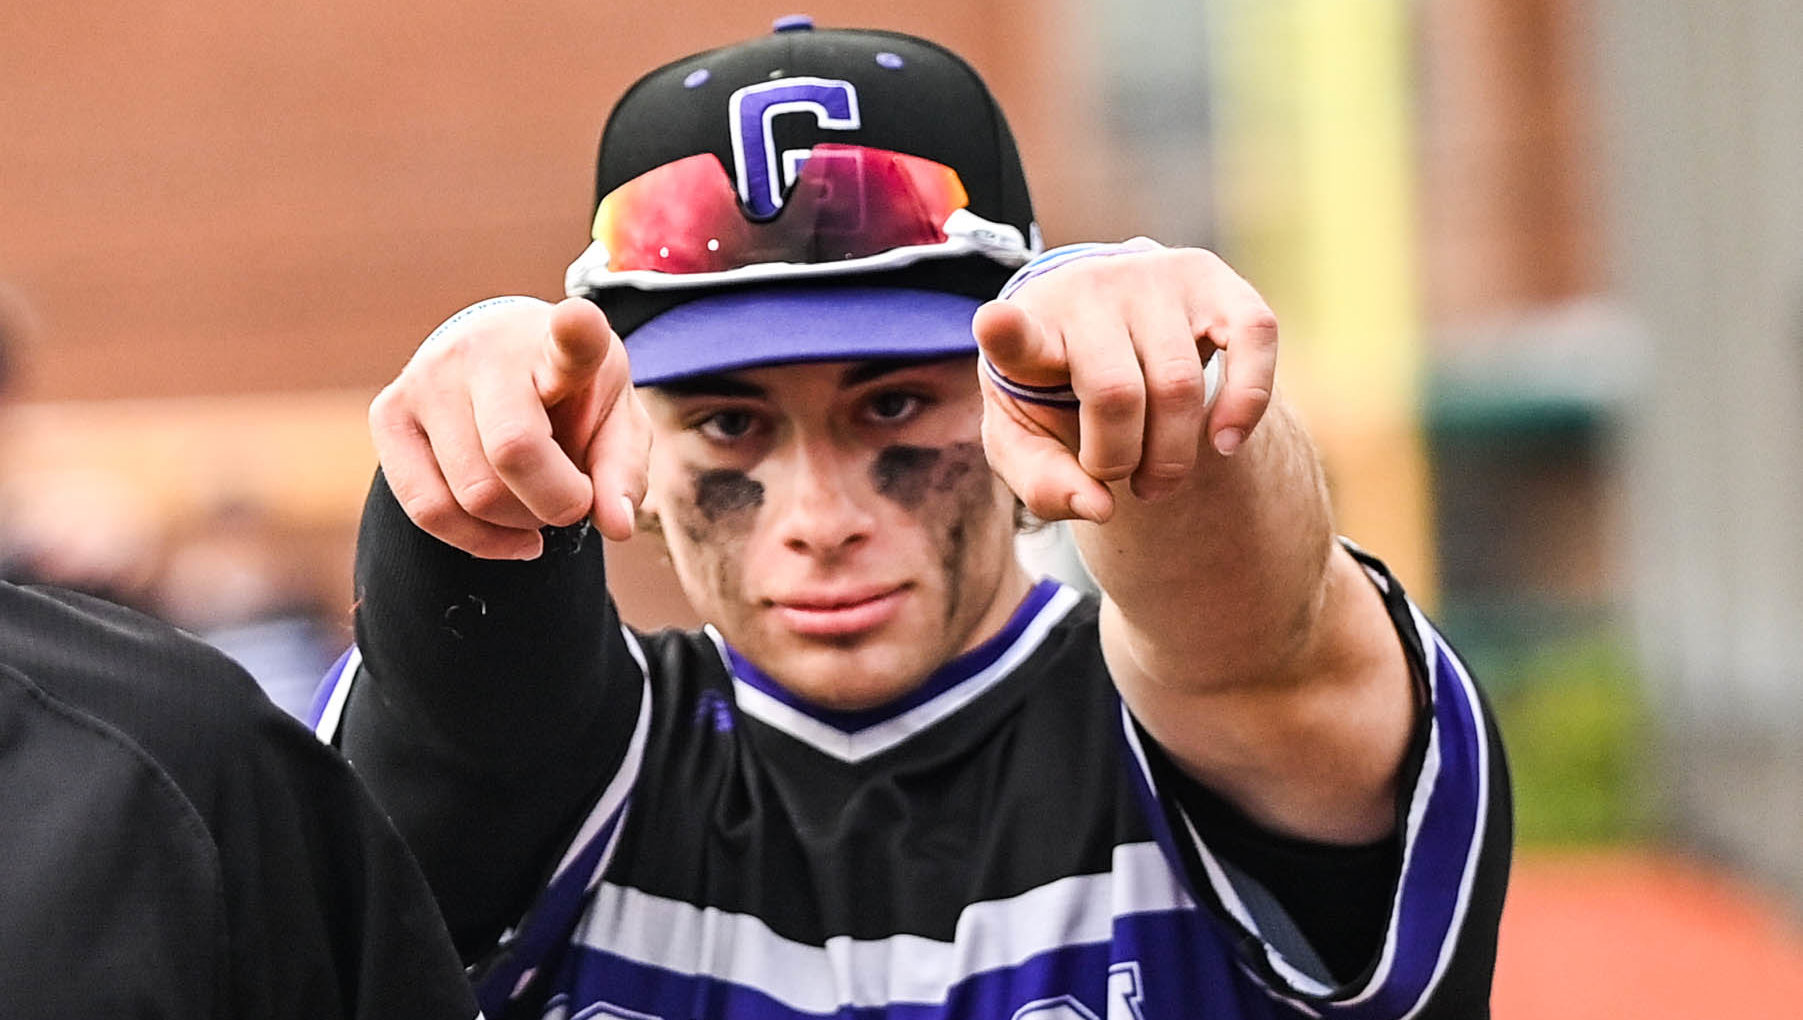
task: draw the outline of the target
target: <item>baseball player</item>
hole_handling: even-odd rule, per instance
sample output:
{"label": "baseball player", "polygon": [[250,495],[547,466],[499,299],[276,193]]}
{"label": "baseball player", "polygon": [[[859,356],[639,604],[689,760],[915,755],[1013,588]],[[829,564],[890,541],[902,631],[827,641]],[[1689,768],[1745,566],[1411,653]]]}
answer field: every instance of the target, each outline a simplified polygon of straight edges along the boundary
{"label": "baseball player", "polygon": [[[1321,473],[1306,434],[1274,388],[1277,324],[1256,292],[1213,255],[1140,241],[1041,251],[1016,148],[989,92],[961,59],[916,37],[786,22],[773,35],[679,60],[640,79],[613,109],[601,141],[592,246],[571,266],[562,304],[506,297],[473,306],[436,331],[370,409],[382,469],[368,501],[358,551],[358,644],[321,693],[318,730],[344,748],[417,851],[489,1017],[1013,1018],[1017,1020],[1484,1016],[1511,840],[1509,794],[1498,737],[1467,671],[1378,560],[1335,538]],[[601,543],[641,528],[658,531],[703,630],[642,634],[622,625],[606,590]],[[1012,555],[1019,509],[1070,522],[1100,599],[1025,574]]]}

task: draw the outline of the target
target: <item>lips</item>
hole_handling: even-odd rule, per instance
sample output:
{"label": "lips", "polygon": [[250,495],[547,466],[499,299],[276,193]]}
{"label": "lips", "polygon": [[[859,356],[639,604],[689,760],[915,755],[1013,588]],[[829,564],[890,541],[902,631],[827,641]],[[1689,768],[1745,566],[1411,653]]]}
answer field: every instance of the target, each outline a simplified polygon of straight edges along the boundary
{"label": "lips", "polygon": [[806,593],[773,600],[772,609],[788,629],[797,634],[810,637],[845,638],[876,629],[889,621],[900,608],[906,586],[900,586],[828,593]]}

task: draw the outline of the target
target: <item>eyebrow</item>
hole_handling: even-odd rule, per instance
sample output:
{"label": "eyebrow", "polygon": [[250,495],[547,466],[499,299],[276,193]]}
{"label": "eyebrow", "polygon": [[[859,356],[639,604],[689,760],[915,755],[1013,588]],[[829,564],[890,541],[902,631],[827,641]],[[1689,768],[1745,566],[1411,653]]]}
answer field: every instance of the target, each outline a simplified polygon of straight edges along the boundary
{"label": "eyebrow", "polygon": [[963,355],[953,355],[945,358],[898,358],[872,359],[861,361],[847,368],[840,378],[840,388],[848,388],[862,384],[895,372],[952,359]]}
{"label": "eyebrow", "polygon": [[[734,374],[712,373],[673,379],[658,383],[653,388],[675,397],[723,397],[761,399],[768,396],[767,390]],[[942,361],[952,360],[963,355],[953,355],[943,358],[882,358],[861,360],[851,365],[842,373],[838,384],[840,388],[854,387],[893,373]]]}
{"label": "eyebrow", "polygon": [[676,397],[700,397],[707,396],[720,397],[763,398],[767,396],[767,391],[761,387],[731,375],[721,374],[706,374],[668,380],[657,384],[655,388]]}

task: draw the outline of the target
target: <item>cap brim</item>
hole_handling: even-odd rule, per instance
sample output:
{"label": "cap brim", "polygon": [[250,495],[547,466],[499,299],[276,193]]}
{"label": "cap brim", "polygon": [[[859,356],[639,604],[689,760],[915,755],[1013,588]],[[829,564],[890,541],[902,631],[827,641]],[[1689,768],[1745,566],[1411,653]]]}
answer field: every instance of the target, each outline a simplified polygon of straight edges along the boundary
{"label": "cap brim", "polygon": [[635,385],[653,385],[679,378],[791,362],[888,358],[933,358],[975,353],[970,321],[982,301],[959,294],[886,287],[833,286],[816,288],[752,289],[702,297],[670,309],[643,324],[625,339]]}

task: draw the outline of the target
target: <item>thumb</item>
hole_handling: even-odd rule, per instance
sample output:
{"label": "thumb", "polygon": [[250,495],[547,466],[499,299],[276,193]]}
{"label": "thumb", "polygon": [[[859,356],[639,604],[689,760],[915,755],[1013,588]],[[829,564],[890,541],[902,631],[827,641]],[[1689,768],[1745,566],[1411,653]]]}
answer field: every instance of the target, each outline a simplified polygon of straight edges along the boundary
{"label": "thumb", "polygon": [[1069,368],[1061,337],[1050,332],[1026,309],[1010,301],[989,301],[978,309],[972,321],[973,336],[987,361],[1008,380],[1030,389],[1064,387],[1070,383]]}
{"label": "thumb", "polygon": [[605,316],[592,302],[582,298],[567,298],[552,308],[540,357],[533,373],[535,387],[545,407],[555,406],[590,385],[609,351],[612,332]]}

